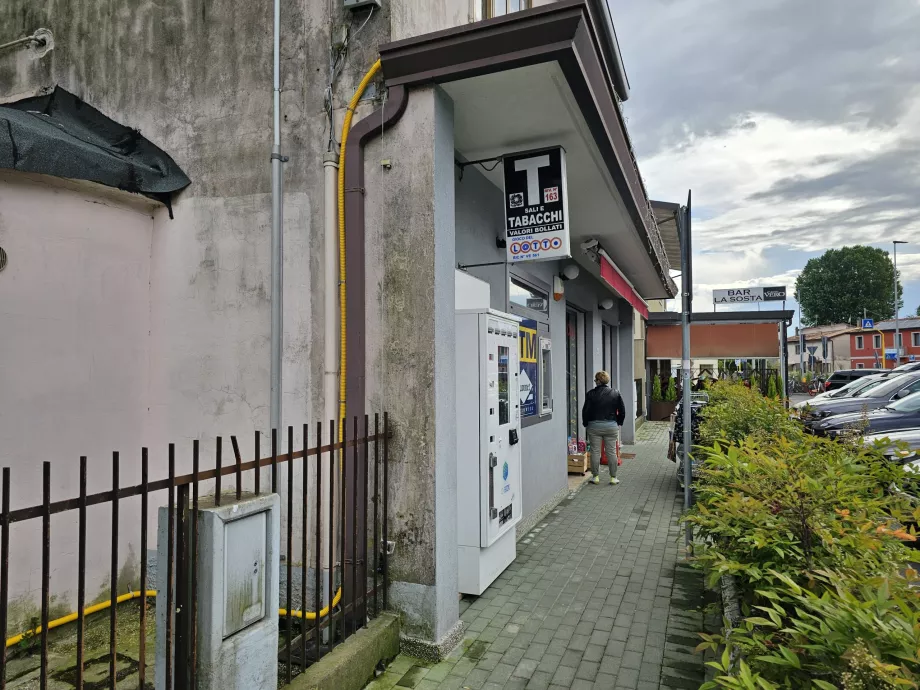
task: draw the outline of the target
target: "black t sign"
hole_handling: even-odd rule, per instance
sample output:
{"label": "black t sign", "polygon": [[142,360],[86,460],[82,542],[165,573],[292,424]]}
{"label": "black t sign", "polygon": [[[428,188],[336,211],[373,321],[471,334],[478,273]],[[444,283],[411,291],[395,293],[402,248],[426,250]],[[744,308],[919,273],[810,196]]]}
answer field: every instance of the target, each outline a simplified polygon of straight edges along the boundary
{"label": "black t sign", "polygon": [[509,262],[550,260],[570,256],[565,159],[565,152],[560,146],[548,149],[503,156],[505,196],[507,255]]}

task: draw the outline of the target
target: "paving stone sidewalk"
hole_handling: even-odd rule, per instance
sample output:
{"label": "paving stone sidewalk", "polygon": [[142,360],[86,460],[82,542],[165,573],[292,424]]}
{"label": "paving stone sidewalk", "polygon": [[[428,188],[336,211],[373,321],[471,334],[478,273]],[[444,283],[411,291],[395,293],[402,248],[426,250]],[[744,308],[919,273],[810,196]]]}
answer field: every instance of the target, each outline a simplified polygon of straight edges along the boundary
{"label": "paving stone sidewalk", "polygon": [[601,486],[587,485],[563,503],[519,542],[517,559],[480,598],[465,598],[461,604],[462,619],[467,626],[463,643],[444,661],[432,666],[401,654],[369,688],[376,690],[395,688],[444,689],[477,688],[590,688],[648,690],[663,688],[698,688],[703,681],[703,659],[692,652],[703,624],[701,576],[681,563],[680,531],[677,522],[682,503],[675,489],[675,465],[665,457],[667,433],[665,424],[648,423],[639,430],[636,445],[622,449],[637,456],[623,461],[620,486],[608,486],[604,469]]}

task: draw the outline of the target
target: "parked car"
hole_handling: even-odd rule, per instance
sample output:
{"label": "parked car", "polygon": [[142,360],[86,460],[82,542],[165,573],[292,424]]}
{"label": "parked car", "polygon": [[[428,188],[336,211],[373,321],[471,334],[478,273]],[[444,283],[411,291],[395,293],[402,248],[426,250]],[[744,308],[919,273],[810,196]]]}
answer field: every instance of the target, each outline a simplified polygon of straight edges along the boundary
{"label": "parked car", "polygon": [[920,372],[892,376],[879,385],[864,390],[860,393],[848,398],[823,400],[812,404],[802,412],[801,417],[807,428],[813,429],[816,424],[830,416],[855,412],[859,413],[879,409],[916,392],[920,391]]}
{"label": "parked car", "polygon": [[854,396],[855,394],[871,385],[879,385],[886,379],[880,374],[859,378],[852,381],[840,388],[829,391],[825,391],[817,394],[812,398],[795,404],[794,409],[800,410],[821,400],[834,399]]}
{"label": "parked car", "polygon": [[870,375],[883,373],[883,369],[851,369],[847,370],[840,370],[835,372],[824,382],[824,391],[832,391],[841,388],[851,382]]}
{"label": "parked car", "polygon": [[910,362],[896,367],[893,371],[905,373],[920,371],[920,362]]}
{"label": "parked car", "polygon": [[833,438],[848,431],[857,430],[862,434],[879,434],[884,432],[899,431],[920,427],[920,393],[914,393],[866,413],[861,411],[835,415],[821,420],[813,425],[813,431],[820,435],[826,435]]}
{"label": "parked car", "polygon": [[863,437],[863,443],[870,447],[879,444],[884,455],[890,460],[899,464],[916,461],[920,463],[920,424],[917,428],[873,434],[868,434]]}

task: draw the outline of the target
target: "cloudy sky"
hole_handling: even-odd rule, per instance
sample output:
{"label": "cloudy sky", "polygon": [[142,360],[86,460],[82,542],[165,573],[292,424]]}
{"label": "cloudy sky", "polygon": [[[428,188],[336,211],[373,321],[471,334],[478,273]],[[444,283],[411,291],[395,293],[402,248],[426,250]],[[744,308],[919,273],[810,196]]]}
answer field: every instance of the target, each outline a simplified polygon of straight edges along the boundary
{"label": "cloudy sky", "polygon": [[891,249],[892,238],[911,242],[898,248],[898,263],[905,289],[905,312],[913,313],[920,304],[920,107],[920,0],[610,0],[632,92],[625,109],[642,171],[652,198],[680,202],[693,190],[695,310],[711,310],[711,289],[731,286],[786,285],[790,287],[807,260],[829,248],[860,243]]}

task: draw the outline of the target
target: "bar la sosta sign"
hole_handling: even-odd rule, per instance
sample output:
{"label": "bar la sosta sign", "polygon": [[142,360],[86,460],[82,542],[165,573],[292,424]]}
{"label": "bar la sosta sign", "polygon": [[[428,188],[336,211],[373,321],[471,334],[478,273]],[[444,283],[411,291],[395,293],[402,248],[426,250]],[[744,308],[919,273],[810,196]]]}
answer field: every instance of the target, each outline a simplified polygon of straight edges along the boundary
{"label": "bar la sosta sign", "polygon": [[566,176],[565,153],[561,146],[546,149],[502,156],[504,175],[507,257],[508,263],[549,260],[570,257],[570,244]]}
{"label": "bar la sosta sign", "polygon": [[775,286],[773,287],[747,288],[738,288],[713,290],[713,300],[715,304],[755,303],[773,301],[786,301],[786,286]]}

